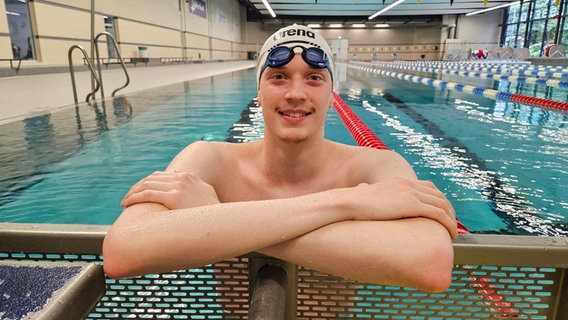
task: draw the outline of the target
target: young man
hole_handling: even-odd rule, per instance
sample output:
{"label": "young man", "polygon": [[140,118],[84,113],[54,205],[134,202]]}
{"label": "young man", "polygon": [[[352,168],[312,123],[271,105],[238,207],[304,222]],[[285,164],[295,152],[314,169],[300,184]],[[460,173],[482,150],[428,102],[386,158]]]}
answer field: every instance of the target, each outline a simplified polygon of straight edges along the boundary
{"label": "young man", "polygon": [[324,123],[328,109],[333,106],[332,88],[333,70],[330,48],[323,38],[307,27],[294,25],[280,30],[268,39],[261,50],[257,67],[258,103],[262,108],[265,124],[264,139],[249,143],[195,142],[179,153],[165,171],[153,173],[133,186],[123,200],[124,211],[108,232],[103,247],[105,272],[112,277],[123,277],[198,267],[254,251],[327,273],[359,281],[390,285],[409,286],[428,291],[444,291],[450,284],[453,259],[451,239],[457,236],[455,214],[448,200],[432,183],[418,180],[410,165],[395,152],[343,145],[324,139]]}

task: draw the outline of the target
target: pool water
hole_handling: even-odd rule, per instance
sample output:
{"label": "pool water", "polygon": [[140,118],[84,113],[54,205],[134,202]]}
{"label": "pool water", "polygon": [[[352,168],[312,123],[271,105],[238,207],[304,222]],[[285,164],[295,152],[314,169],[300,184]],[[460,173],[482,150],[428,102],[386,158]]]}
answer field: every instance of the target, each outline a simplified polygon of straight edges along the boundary
{"label": "pool water", "polygon": [[[111,224],[121,212],[119,202],[131,185],[151,172],[164,169],[172,158],[190,142],[201,140],[242,142],[262,137],[262,115],[252,101],[257,94],[253,69],[159,88],[104,101],[93,105],[83,105],[1,126],[0,161],[4,164],[0,170],[0,222]],[[350,71],[336,87],[336,91],[391,149],[398,151],[413,165],[420,178],[432,180],[445,192],[456,209],[459,219],[473,232],[548,235],[568,235],[568,196],[563,192],[568,186],[566,163],[568,159],[568,118],[566,114],[429,87],[400,80],[374,76]],[[333,140],[350,144],[356,144],[333,109],[329,114],[326,126],[326,136]]]}
{"label": "pool water", "polygon": [[414,166],[420,178],[436,181],[437,185],[447,193],[458,213],[459,218],[471,231],[523,234],[566,235],[568,220],[568,193],[562,191],[568,186],[568,171],[565,166],[568,161],[568,116],[564,113],[494,100],[458,92],[439,89],[401,80],[374,76],[354,71],[348,86],[349,104],[359,115],[384,141],[388,146],[404,155]]}

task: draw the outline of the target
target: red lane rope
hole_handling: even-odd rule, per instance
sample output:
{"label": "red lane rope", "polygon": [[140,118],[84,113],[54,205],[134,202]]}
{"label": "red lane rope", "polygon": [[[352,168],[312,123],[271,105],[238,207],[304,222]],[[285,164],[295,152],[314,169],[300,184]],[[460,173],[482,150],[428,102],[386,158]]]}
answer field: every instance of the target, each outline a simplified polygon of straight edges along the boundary
{"label": "red lane rope", "polygon": [[[359,146],[369,147],[383,150],[387,150],[388,148],[374,133],[352,110],[335,92],[334,95],[334,106],[340,117]],[[458,234],[470,234],[469,230],[462,223],[458,221]]]}
{"label": "red lane rope", "polygon": [[334,95],[334,106],[349,131],[359,146],[362,146],[385,150],[388,148],[351,109],[335,92]]}
{"label": "red lane rope", "polygon": [[568,111],[568,103],[564,102],[547,99],[517,94],[510,94],[509,101],[516,103],[523,104],[536,107],[544,107],[564,111]]}

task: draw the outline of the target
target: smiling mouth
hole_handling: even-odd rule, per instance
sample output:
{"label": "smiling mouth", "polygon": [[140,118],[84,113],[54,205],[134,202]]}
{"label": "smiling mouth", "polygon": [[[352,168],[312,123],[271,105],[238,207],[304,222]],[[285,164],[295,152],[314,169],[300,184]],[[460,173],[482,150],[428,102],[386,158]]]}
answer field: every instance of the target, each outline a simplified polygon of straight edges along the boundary
{"label": "smiling mouth", "polygon": [[307,116],[311,114],[311,112],[280,112],[278,113],[287,117],[295,118],[299,118]]}

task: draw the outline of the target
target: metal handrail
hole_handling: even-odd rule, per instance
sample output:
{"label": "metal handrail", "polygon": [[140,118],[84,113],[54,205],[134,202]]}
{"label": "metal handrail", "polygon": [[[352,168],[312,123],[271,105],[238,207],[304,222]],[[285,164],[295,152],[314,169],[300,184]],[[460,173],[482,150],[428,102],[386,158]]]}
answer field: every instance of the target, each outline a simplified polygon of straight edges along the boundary
{"label": "metal handrail", "polygon": [[[479,307],[483,317],[523,316],[516,306],[525,304],[525,300],[515,301],[536,290],[544,290],[537,307],[528,307],[530,312],[537,312],[552,320],[568,320],[568,237],[548,237],[470,234],[460,236],[453,242],[456,286],[446,294],[429,295],[401,288],[380,287],[327,276],[302,268],[297,272],[295,266],[250,252],[245,259],[223,262],[206,270],[173,272],[161,277],[154,275],[146,278],[121,280],[106,279],[110,289],[97,312],[123,314],[135,309],[137,313],[155,315],[154,304],[148,300],[141,300],[140,306],[133,300],[122,305],[119,299],[140,291],[144,298],[156,294],[156,303],[162,303],[160,290],[172,293],[172,286],[179,286],[179,291],[196,290],[205,298],[201,301],[198,296],[180,295],[179,299],[172,295],[167,297],[181,302],[180,306],[170,307],[173,314],[179,308],[196,310],[219,304],[229,312],[247,308],[250,316],[257,319],[268,313],[282,319],[294,319],[295,314],[300,318],[315,316],[321,319],[319,308],[328,308],[334,314],[374,314],[377,308],[364,306],[380,300],[391,311],[399,307],[390,307],[391,303],[398,304],[399,294],[404,297],[410,295],[418,306],[437,306],[442,312],[454,310],[452,304],[462,308],[469,302],[474,309]],[[109,226],[97,225],[64,225],[0,223],[0,260],[48,259],[58,261],[88,261],[99,263],[103,240]],[[252,287],[250,306],[247,301],[244,291],[248,282]],[[375,294],[380,291],[382,295],[369,298],[371,290]],[[214,292],[218,300],[212,299],[207,292]],[[212,314],[211,309],[198,316]],[[158,289],[162,285],[167,285],[168,289]],[[246,314],[242,312],[231,314],[236,316]],[[493,300],[503,296],[504,300]],[[249,269],[245,271],[247,260]],[[338,312],[329,308],[339,308]]]}
{"label": "metal handrail", "polygon": [[100,57],[99,49],[98,44],[98,39],[104,35],[112,41],[115,48],[118,56],[118,60],[124,72],[126,77],[126,81],[124,85],[114,90],[111,95],[113,97],[115,96],[116,92],[127,87],[130,81],[130,78],[125,65],[122,57],[118,49],[118,45],[114,37],[108,32],[101,32],[94,37],[94,42],[96,58],[99,77],[101,80],[101,95],[104,99],[104,92],[102,80],[102,75]]}
{"label": "metal handrail", "polygon": [[92,77],[95,79],[95,87],[92,92],[89,93],[86,97],[86,102],[88,102],[92,96],[93,98],[96,91],[98,91],[101,86],[100,80],[97,76],[92,64],[85,49],[80,45],[74,45],[70,47],[68,53],[69,69],[71,77],[72,84],[75,104],[78,104],[77,90],[74,72],[74,68],[72,58],[72,54],[75,49],[79,49],[82,53],[85,60],[91,72]]}

